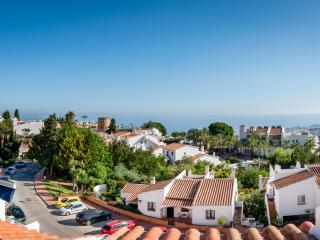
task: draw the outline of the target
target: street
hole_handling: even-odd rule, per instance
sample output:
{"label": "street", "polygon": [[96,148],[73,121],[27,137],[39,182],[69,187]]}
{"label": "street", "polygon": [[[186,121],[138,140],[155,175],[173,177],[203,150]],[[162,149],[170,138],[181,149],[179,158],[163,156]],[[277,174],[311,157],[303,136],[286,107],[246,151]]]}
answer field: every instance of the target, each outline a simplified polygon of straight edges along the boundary
{"label": "street", "polygon": [[47,207],[45,203],[38,197],[34,189],[33,180],[35,173],[41,168],[39,164],[33,163],[28,163],[27,167],[21,169],[17,169],[12,179],[14,182],[15,180],[17,186],[15,194],[13,198],[13,203],[21,207],[25,213],[27,218],[27,224],[37,221],[40,223],[40,232],[46,232],[52,235],[56,235],[60,237],[75,237],[83,235],[99,234],[101,228],[104,224],[104,222],[95,223],[90,226],[84,226],[80,224],[75,221],[75,215],[64,216],[60,216],[56,208]]}

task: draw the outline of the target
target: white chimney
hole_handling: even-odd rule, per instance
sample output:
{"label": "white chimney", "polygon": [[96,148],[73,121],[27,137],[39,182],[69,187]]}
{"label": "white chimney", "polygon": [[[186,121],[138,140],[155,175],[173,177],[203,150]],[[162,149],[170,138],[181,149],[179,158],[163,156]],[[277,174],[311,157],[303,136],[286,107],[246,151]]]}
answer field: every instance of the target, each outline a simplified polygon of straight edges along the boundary
{"label": "white chimney", "polygon": [[280,172],[281,170],[281,166],[276,164],[275,167],[275,172]]}
{"label": "white chimney", "polygon": [[301,164],[298,160],[296,163],[296,168],[299,169],[301,168]]}
{"label": "white chimney", "polygon": [[187,175],[189,178],[192,174],[192,171],[190,170],[187,171]]}
{"label": "white chimney", "polygon": [[200,148],[200,151],[203,152],[205,151],[204,148],[203,144]]}
{"label": "white chimney", "polygon": [[231,170],[230,178],[235,178],[236,177],[235,174],[235,169],[233,167]]}
{"label": "white chimney", "polygon": [[209,165],[206,165],[205,168],[205,175],[207,175],[210,171]]}
{"label": "white chimney", "polygon": [[151,176],[150,185],[154,185],[156,182],[156,180],[154,176],[152,178]]}

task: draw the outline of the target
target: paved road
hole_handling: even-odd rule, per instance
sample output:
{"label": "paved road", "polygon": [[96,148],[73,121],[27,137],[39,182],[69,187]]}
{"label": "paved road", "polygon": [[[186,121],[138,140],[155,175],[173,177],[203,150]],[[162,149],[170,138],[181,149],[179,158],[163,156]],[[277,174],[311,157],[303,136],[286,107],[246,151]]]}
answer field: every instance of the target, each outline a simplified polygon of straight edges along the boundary
{"label": "paved road", "polygon": [[47,207],[44,203],[37,195],[34,189],[33,180],[35,173],[41,168],[38,164],[34,163],[28,163],[28,166],[26,168],[18,169],[12,179],[16,182],[17,188],[13,200],[14,203],[22,208],[26,215],[27,219],[27,223],[31,223],[37,220],[40,224],[40,232],[46,232],[52,235],[57,235],[60,237],[75,237],[83,235],[99,234],[104,222],[96,223],[91,226],[85,226],[81,225],[75,221],[75,215],[65,216],[60,216],[55,208]]}

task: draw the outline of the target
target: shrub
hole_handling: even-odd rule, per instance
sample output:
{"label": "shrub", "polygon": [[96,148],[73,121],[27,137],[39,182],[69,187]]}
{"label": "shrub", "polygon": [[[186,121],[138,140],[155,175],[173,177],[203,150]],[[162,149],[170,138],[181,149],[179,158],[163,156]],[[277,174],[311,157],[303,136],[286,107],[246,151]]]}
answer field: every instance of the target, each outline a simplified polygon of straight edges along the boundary
{"label": "shrub", "polygon": [[142,214],[141,212],[132,205],[127,205],[119,203],[115,205],[114,206],[116,207],[126,211],[129,211],[136,214]]}
{"label": "shrub", "polygon": [[219,218],[218,223],[220,226],[225,226],[226,225],[226,221],[225,216],[224,218],[223,216]]}

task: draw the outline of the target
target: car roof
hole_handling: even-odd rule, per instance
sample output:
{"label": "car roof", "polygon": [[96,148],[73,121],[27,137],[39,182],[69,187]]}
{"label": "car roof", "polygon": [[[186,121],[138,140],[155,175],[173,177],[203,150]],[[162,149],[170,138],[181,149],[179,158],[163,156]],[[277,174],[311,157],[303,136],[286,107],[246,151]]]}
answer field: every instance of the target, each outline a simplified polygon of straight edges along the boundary
{"label": "car roof", "polygon": [[85,205],[81,202],[71,202],[70,205],[74,206],[75,205],[80,205],[78,204]]}
{"label": "car roof", "polygon": [[107,222],[106,225],[111,227],[118,224],[123,223],[129,224],[128,223],[128,221],[122,220],[112,220],[114,221]]}

